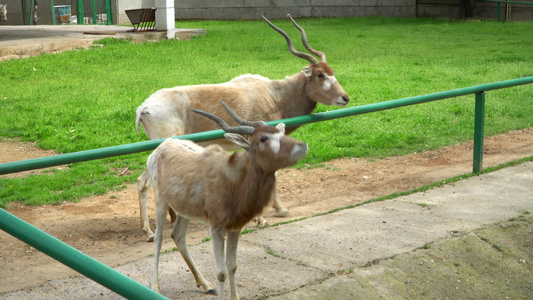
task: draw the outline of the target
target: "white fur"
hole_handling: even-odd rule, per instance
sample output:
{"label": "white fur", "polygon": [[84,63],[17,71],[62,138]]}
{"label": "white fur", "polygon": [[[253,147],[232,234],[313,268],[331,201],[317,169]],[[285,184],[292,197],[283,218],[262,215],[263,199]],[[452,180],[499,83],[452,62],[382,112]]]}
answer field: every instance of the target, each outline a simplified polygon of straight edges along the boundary
{"label": "white fur", "polygon": [[337,81],[335,77],[336,76],[332,76],[326,75],[324,74],[325,79],[323,85],[323,91],[326,92],[330,90],[333,84],[335,84]]}

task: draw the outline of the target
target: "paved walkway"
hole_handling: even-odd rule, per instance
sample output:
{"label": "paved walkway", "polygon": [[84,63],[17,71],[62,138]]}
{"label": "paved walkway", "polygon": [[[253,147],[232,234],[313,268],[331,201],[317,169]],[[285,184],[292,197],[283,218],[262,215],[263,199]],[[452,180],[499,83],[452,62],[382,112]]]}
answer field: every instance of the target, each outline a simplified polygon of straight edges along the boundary
{"label": "paved walkway", "polygon": [[[38,55],[42,53],[54,53],[81,47],[86,48],[90,46],[94,41],[105,37],[109,37],[125,39],[130,39],[135,42],[161,39],[165,36],[165,32],[158,31],[138,32],[131,32],[132,27],[108,25],[38,25],[34,26],[0,26],[0,60],[4,60]],[[182,29],[176,28],[176,37],[180,39],[186,39],[198,35],[205,35],[206,31],[203,29]]]}
{"label": "paved walkway", "polygon": [[[241,298],[306,299],[407,299],[433,292],[438,294],[426,298],[451,298],[461,287],[466,292],[474,291],[475,284],[456,274],[468,267],[475,268],[468,277],[472,280],[483,271],[474,265],[476,261],[485,259],[478,257],[469,262],[449,261],[435,253],[451,240],[451,252],[458,251],[458,242],[467,243],[471,237],[484,244],[485,239],[477,237],[475,232],[491,225],[529,216],[529,212],[533,212],[533,161],[411,195],[365,205],[254,232],[241,236],[238,252],[238,287]],[[61,279],[28,290],[1,295],[0,299],[116,299],[120,297],[88,279],[80,277]],[[160,266],[161,293],[172,299],[217,299],[200,292],[179,253],[171,252],[162,255]],[[510,268],[511,275],[506,274],[503,266],[490,269],[490,274],[500,273],[519,278],[512,280],[528,291],[533,291],[532,279],[533,257],[532,245],[525,242],[507,256],[529,254],[516,260],[517,266]],[[190,252],[208,280],[216,284],[215,266],[211,242],[190,247]],[[146,286],[150,283],[153,256],[115,268]],[[453,274],[443,276],[444,280],[451,280],[450,290],[439,293],[438,282],[433,282],[427,291],[409,290],[411,280],[429,284],[432,276],[437,276],[440,272],[434,260],[454,269]],[[483,284],[496,285],[495,291],[487,290],[496,299],[503,299],[511,293],[490,280]],[[423,266],[427,264],[427,274],[416,271],[423,278],[407,277],[409,266]],[[420,252],[432,244],[433,257],[422,259]],[[460,298],[479,298],[481,291],[476,294],[458,294]],[[488,256],[481,251],[466,249],[468,253]],[[497,253],[500,246],[486,246]],[[407,256],[407,265],[397,264]],[[530,226],[528,239],[533,242]],[[488,261],[498,260],[496,255]]]}

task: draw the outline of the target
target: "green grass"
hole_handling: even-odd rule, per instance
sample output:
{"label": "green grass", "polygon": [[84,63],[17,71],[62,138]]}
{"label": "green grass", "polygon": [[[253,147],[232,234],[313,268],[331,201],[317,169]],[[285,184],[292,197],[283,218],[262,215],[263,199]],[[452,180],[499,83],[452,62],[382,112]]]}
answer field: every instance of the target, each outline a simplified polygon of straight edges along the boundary
{"label": "green grass", "polygon": [[[176,23],[180,28],[205,28],[208,34],[188,41],[163,41],[155,43],[136,44],[110,39],[101,40],[102,47],[18,60],[0,62],[0,137],[18,137],[26,141],[37,141],[40,147],[65,153],[147,140],[144,133],[137,134],[134,127],[135,110],[149,95],[161,88],[183,85],[224,82],[244,73],[258,74],[274,79],[280,79],[298,72],[307,62],[290,54],[282,37],[261,21],[196,21]],[[299,19],[306,31],[311,46],[326,53],[328,62],[336,72],[336,76],[351,98],[350,107],[533,75],[532,38],[533,23],[507,23],[421,19],[357,18]],[[473,138],[474,95],[307,125],[294,132],[294,137],[306,141],[310,147],[309,156],[299,165],[316,164],[339,157],[383,157],[433,149]],[[75,200],[112,189],[121,189],[126,182],[133,182],[143,168],[148,153],[141,153],[116,158],[73,164],[66,170],[59,170],[22,179],[0,179],[0,206],[5,207],[14,200],[26,205]],[[487,93],[485,135],[491,135],[531,126],[533,111],[533,87],[526,85]],[[276,24],[288,32],[298,49],[302,50],[298,33],[287,20],[275,20]],[[132,171],[131,175],[118,176],[116,170],[127,167]],[[318,105],[317,113],[337,108]]]}

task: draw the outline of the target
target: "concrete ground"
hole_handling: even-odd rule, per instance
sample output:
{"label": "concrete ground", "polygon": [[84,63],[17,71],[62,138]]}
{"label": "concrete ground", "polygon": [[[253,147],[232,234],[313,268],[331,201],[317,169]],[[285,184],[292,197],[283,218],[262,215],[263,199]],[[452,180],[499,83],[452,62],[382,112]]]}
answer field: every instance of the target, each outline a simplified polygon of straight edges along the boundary
{"label": "concrete ground", "polygon": [[[131,32],[132,27],[105,25],[38,25],[34,26],[0,26],[0,61],[3,60],[21,58],[32,56],[36,56],[42,53],[52,53],[59,52],[76,48],[87,48],[96,40],[108,37],[126,39],[130,39],[135,42],[141,42],[153,40],[159,40],[165,36],[165,32],[159,31]],[[192,36],[201,35],[206,33],[204,29],[184,29],[176,28],[176,37],[180,39],[186,39]]]}
{"label": "concrete ground", "polygon": [[[257,231],[243,235],[239,243],[237,280],[240,297],[246,299],[501,299],[530,299],[533,294],[533,188],[533,161],[410,195],[364,205]],[[27,290],[0,295],[0,299],[120,299],[121,297],[82,276],[74,278],[60,279]],[[169,252],[161,256],[160,273],[161,294],[172,299],[216,299],[211,295],[205,295],[195,286],[194,281],[179,253]],[[215,265],[211,242],[206,242],[189,248],[199,268],[210,282],[216,283]],[[148,287],[151,276],[153,256],[119,266],[117,270]]]}

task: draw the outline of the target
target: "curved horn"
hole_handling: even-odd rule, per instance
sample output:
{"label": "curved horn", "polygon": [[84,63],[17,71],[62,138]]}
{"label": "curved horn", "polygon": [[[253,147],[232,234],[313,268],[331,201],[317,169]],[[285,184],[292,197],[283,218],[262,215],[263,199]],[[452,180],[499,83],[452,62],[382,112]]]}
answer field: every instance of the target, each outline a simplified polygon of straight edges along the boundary
{"label": "curved horn", "polygon": [[214,115],[201,110],[194,109],[190,109],[194,112],[209,118],[210,119],[217,123],[225,132],[229,133],[246,134],[250,135],[254,133],[254,128],[250,126],[245,126],[231,127],[222,119]]}
{"label": "curved horn", "polygon": [[288,46],[291,53],[296,56],[304,59],[308,61],[313,64],[318,64],[318,60],[314,57],[309,54],[297,51],[296,51],[292,42],[288,35],[282,30],[270,22],[266,17],[262,16],[262,17],[271,27],[282,35],[286,40]]}
{"label": "curved horn", "polygon": [[238,123],[242,125],[254,127],[254,128],[260,126],[267,126],[267,124],[263,121],[249,121],[245,120],[240,117],[223,101],[221,101],[221,103],[233,119]]}
{"label": "curved horn", "polygon": [[309,46],[308,42],[307,41],[307,37],[305,32],[303,28],[297,24],[290,14],[288,14],[288,16],[291,20],[294,25],[301,33],[302,38],[302,42],[306,49],[313,54],[319,57],[320,57],[322,62],[326,62],[326,57],[324,53],[320,51],[315,50]]}

